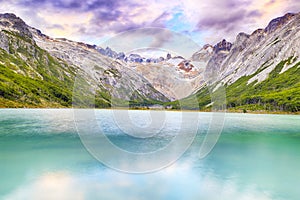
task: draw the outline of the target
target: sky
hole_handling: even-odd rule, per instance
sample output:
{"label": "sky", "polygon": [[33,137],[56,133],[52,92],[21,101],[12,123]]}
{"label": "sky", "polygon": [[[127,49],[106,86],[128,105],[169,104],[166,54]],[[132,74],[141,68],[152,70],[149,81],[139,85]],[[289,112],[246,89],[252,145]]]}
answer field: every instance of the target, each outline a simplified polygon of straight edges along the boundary
{"label": "sky", "polygon": [[[45,34],[55,38],[65,38],[86,43],[98,45],[122,33],[138,29],[151,27],[164,29],[181,34],[189,38],[199,45],[210,44],[215,44],[223,39],[234,42],[236,35],[240,32],[250,33],[259,28],[264,28],[271,19],[281,16],[288,12],[300,12],[300,0],[176,0],[151,0],[147,1],[135,0],[43,0],[0,0],[0,12],[4,13],[8,12],[13,13],[20,17],[29,25],[41,30]],[[157,34],[156,43],[162,43],[171,36],[168,34]]]}

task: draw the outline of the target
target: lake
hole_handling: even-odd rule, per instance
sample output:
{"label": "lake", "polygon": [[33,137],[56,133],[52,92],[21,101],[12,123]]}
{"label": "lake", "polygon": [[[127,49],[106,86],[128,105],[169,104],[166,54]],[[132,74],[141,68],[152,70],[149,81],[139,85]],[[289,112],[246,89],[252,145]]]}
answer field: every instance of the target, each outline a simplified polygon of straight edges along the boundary
{"label": "lake", "polygon": [[[208,200],[251,200],[299,200],[300,194],[300,116],[294,115],[239,114],[227,113],[220,117],[214,117],[213,113],[146,111],[81,110],[84,114],[75,112],[71,109],[0,109],[0,199],[11,200],[22,199],[106,199],[119,200],[123,199],[136,200],[160,199],[167,200],[197,200],[201,199]],[[224,126],[221,133],[213,133],[218,130],[213,128],[211,133],[207,132],[216,120]],[[211,150],[207,156],[199,156],[199,151],[205,143],[210,145]],[[214,134],[216,141],[206,141],[210,134]],[[113,147],[105,146],[104,139],[110,141]],[[95,134],[94,138],[88,135]]]}

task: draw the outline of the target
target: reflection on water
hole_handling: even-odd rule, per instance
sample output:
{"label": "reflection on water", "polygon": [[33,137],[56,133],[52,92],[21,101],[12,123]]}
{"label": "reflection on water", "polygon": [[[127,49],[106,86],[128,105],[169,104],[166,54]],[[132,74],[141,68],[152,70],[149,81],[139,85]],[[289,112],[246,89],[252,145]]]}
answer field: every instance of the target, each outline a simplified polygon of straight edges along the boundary
{"label": "reflection on water", "polygon": [[[298,188],[300,181],[300,133],[299,116],[227,114],[223,133],[218,143],[209,156],[202,160],[198,159],[199,145],[203,140],[202,130],[206,129],[210,118],[208,113],[201,114],[201,128],[194,143],[181,159],[171,166],[155,173],[136,175],[117,172],[106,167],[93,158],[83,147],[75,130],[71,110],[0,110],[0,199],[115,199],[146,199],[179,199],[237,200],[293,199],[297,200],[300,195]],[[132,148],[132,144],[121,137],[116,140],[122,145],[126,144]],[[114,130],[108,124],[106,128]],[[103,114],[107,111],[96,111]],[[151,146],[156,144],[153,139]],[[158,141],[157,146],[162,146]]]}
{"label": "reflection on water", "polygon": [[253,185],[248,186],[240,190],[234,181],[229,180],[225,181],[221,181],[213,175],[208,173],[204,175],[190,169],[190,166],[174,166],[169,169],[164,170],[155,174],[135,175],[121,174],[117,172],[107,170],[91,172],[83,175],[73,174],[66,172],[58,172],[46,173],[42,175],[35,180],[18,188],[7,196],[6,199],[32,199],[222,199],[228,200],[237,199],[245,200],[248,199],[272,199],[270,195],[266,192],[260,191]]}

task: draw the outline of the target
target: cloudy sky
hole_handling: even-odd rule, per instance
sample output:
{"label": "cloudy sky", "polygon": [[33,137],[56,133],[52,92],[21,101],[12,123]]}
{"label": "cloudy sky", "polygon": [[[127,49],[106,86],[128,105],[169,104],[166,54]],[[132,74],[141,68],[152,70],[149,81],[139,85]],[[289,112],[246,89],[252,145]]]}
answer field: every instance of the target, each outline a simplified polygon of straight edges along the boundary
{"label": "cloudy sky", "polygon": [[230,41],[234,41],[235,36],[240,32],[250,33],[259,28],[265,27],[271,19],[283,15],[288,12],[300,12],[300,0],[179,0],[175,1],[165,0],[152,0],[147,1],[135,0],[88,0],[84,1],[80,0],[0,0],[0,13],[10,12],[14,13],[26,21],[30,25],[39,29],[44,33],[52,37],[61,37],[93,44],[98,44],[116,35],[121,32],[129,31],[133,29],[149,27],[164,28],[184,34],[200,45],[208,43],[214,44],[224,38]]}

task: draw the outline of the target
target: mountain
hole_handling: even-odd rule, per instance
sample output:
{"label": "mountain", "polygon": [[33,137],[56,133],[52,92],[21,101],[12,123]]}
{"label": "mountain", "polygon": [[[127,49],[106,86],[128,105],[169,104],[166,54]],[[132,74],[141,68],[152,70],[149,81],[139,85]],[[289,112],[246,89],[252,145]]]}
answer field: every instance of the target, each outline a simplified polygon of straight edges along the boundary
{"label": "mountain", "polygon": [[25,23],[19,18],[12,14],[0,14],[0,71],[0,102],[1,107],[20,107],[27,106],[32,107],[37,106],[46,107],[67,106],[72,102],[71,87],[72,87],[76,69],[68,65],[62,60],[57,59],[53,57],[47,52],[39,47],[34,40],[32,34]]}
{"label": "mountain", "polygon": [[93,89],[96,96],[95,103],[97,107],[107,107],[111,106],[111,96],[116,99],[116,102],[125,102],[129,101],[134,104],[150,104],[169,101],[166,97],[155,89],[148,81],[133,70],[125,66],[114,59],[99,53],[94,46],[76,42],[65,39],[53,39],[43,34],[38,30],[29,26],[21,19],[13,14],[0,14],[0,81],[0,103],[1,107],[68,107],[72,105],[72,95],[74,87],[75,78],[81,77],[84,86],[90,86],[89,90],[82,88],[78,90],[82,90],[78,97],[74,97],[77,102],[83,103],[86,93]]}
{"label": "mountain", "polygon": [[295,14],[289,13],[271,21],[266,28],[256,30],[251,34],[241,33],[237,35],[236,39],[232,44],[224,40],[213,47],[211,53],[197,53],[193,55],[193,60],[208,60],[205,72],[206,86],[203,87],[195,94],[199,100],[200,106],[203,110],[211,103],[209,93],[209,89],[216,92],[220,84],[224,86],[226,90],[227,106],[229,110],[261,110],[298,112],[300,109],[300,30],[300,13]]}
{"label": "mountain", "polygon": [[203,80],[202,74],[205,70],[197,65],[194,66],[190,61],[185,59],[181,57],[174,57],[164,61],[157,63],[146,63],[148,64],[140,63],[133,63],[128,65],[133,68],[134,68],[137,73],[144,77],[152,84],[154,88],[162,93],[171,100],[176,100],[184,98],[190,95],[199,89]]}
{"label": "mountain", "polygon": [[172,58],[171,56],[172,55],[168,53],[166,56],[166,58],[162,57],[156,58],[146,58],[141,56],[141,55],[134,53],[134,54],[132,53],[128,55],[127,56],[124,52],[120,52],[118,53],[110,48],[111,47],[106,47],[105,49],[99,46],[94,45],[90,45],[91,48],[95,48],[98,52],[105,56],[129,63],[159,63]]}
{"label": "mountain", "polygon": [[39,30],[29,26],[21,19],[13,14],[0,14],[0,107],[70,107],[74,101],[76,106],[82,106],[111,107],[112,103],[118,106],[126,106],[128,102],[135,107],[144,107],[156,104],[178,108],[183,104],[185,109],[199,109],[192,102],[196,97],[201,110],[211,110],[211,108],[223,107],[224,102],[219,105],[218,95],[225,87],[226,97],[226,107],[232,111],[273,111],[300,112],[300,13],[289,13],[281,17],[274,19],[263,29],[257,29],[251,34],[239,33],[233,42],[226,41],[225,39],[214,45],[206,44],[189,58],[184,58],[179,55],[175,56],[168,54],[164,57],[154,58],[147,58],[135,53],[127,55],[122,52],[116,52],[109,47],[104,48],[96,45],[91,45],[62,38],[52,38],[44,34]]}

